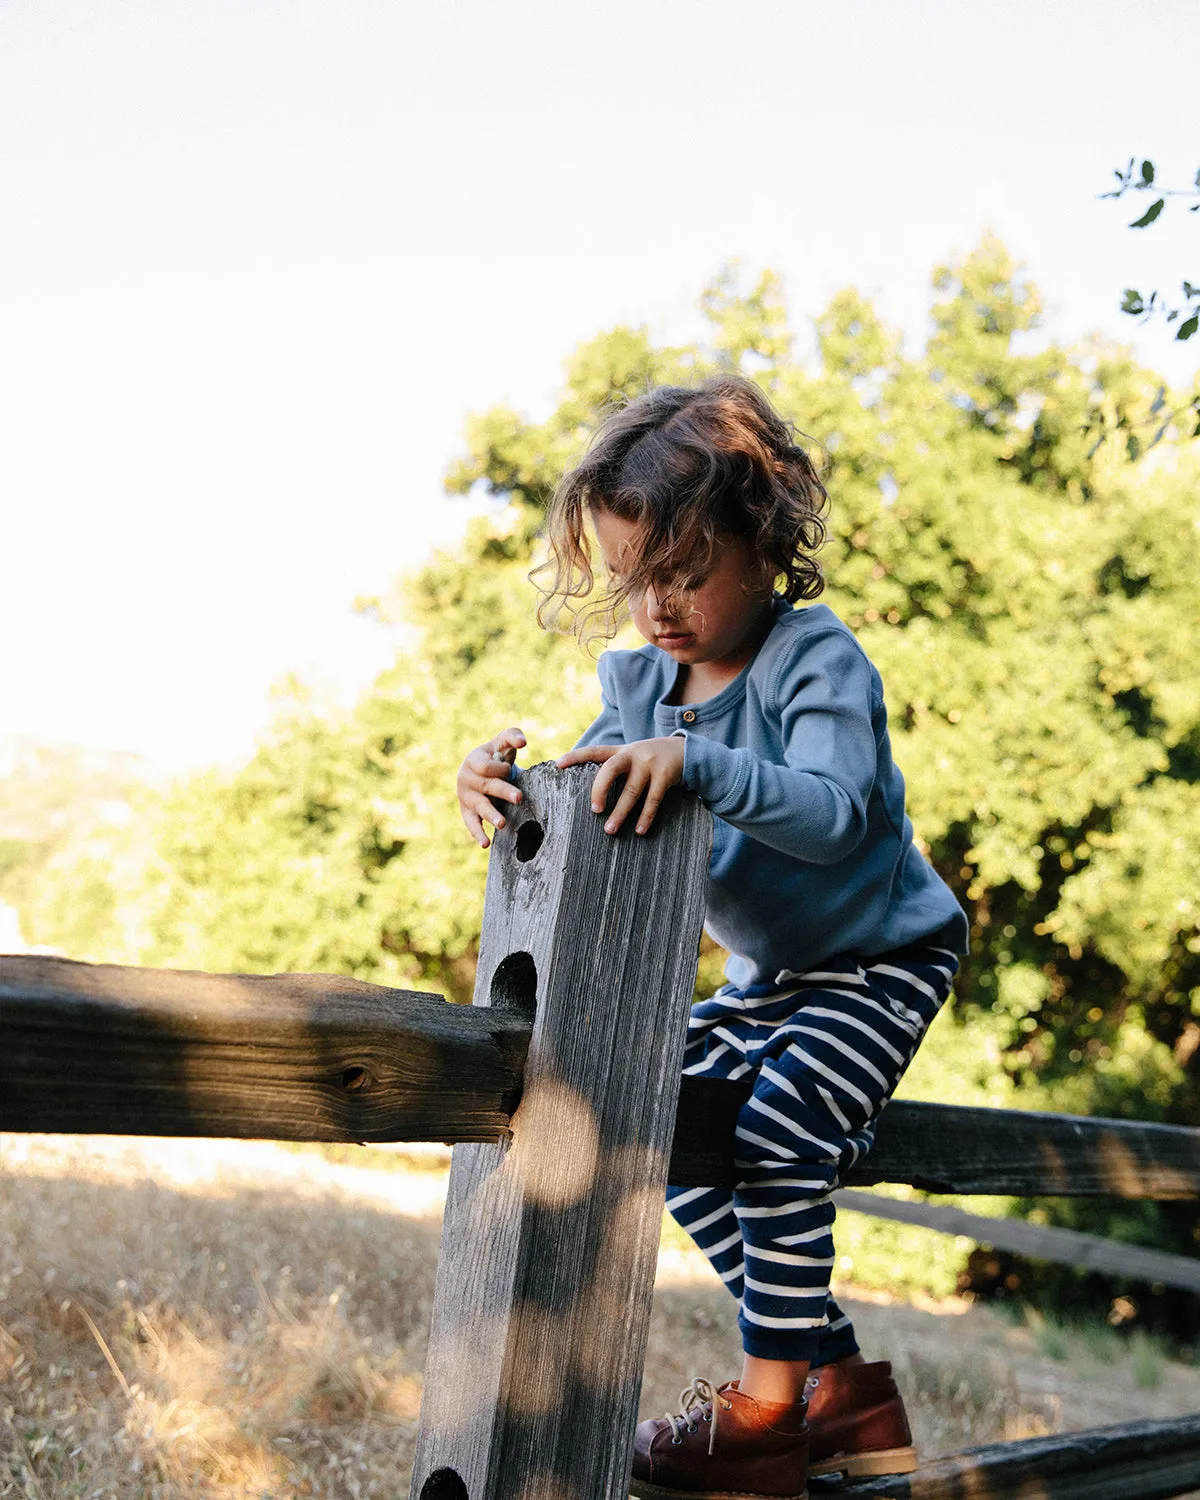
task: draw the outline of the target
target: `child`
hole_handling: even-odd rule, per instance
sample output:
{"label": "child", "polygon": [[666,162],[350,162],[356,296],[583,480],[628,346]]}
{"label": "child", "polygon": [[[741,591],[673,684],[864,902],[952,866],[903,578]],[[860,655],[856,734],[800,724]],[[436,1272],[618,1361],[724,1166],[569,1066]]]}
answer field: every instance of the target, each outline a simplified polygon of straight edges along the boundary
{"label": "child", "polygon": [[[668,1205],[739,1301],[744,1360],[740,1378],[716,1388],[699,1379],[682,1395],[680,1413],[639,1424],[631,1492],[640,1497],[803,1497],[807,1472],[889,1473],[911,1471],[917,1459],[888,1363],[864,1364],[849,1320],[831,1299],[833,1189],[872,1143],[875,1122],[949,990],[968,931],[954,896],[916,849],[889,743],[880,677],[849,630],[825,605],[793,606],[820,593],[825,489],[792,431],[753,382],[725,375],[695,388],[658,388],[632,401],[602,424],[584,460],[562,480],[548,515],[551,576],[538,619],[577,601],[575,625],[611,627],[625,609],[648,644],[635,651],[609,651],[598,661],[603,711],[559,765],[597,763],[591,806],[613,834],[630,818],[644,835],[669,787],[680,784],[698,794],[715,815],[706,925],[732,955],[721,990],[692,1009],[684,1071],[755,1082],[737,1125],[735,1189],[668,1189]],[[483,820],[503,828],[501,803],[521,800],[512,765],[525,737],[511,728],[466,756],[456,782],[464,822],[485,848]],[[595,600],[590,527],[608,580]]]}

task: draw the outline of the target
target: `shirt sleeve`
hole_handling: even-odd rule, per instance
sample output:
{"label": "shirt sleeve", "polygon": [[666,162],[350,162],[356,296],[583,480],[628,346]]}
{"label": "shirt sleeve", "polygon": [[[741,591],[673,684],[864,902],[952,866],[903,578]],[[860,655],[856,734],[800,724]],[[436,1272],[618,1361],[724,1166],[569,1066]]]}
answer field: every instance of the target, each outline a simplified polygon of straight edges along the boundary
{"label": "shirt sleeve", "polygon": [[759,841],[785,853],[816,864],[833,864],[846,857],[862,842],[867,830],[867,803],[876,777],[877,749],[872,715],[874,671],[853,638],[835,630],[805,642],[805,649],[783,660],[770,696],[779,716],[786,764],[776,764],[745,748],[732,748],[687,730],[683,784],[698,794],[714,814]]}
{"label": "shirt sleeve", "polygon": [[601,712],[576,742],[576,748],[597,745],[623,745],[625,741],[620,712],[616,702],[616,693],[610,663],[607,656],[601,656],[597,666],[601,689]]}

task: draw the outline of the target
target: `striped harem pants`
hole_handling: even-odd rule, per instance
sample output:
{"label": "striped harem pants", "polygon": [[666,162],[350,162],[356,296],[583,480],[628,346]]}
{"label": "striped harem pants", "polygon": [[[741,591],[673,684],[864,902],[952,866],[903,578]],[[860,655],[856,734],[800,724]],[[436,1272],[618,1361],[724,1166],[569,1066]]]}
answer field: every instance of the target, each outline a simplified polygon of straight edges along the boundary
{"label": "striped harem pants", "polygon": [[668,1188],[667,1205],[677,1222],[691,1235],[741,1305],[738,1322],[747,1354],[824,1365],[858,1351],[852,1324],[828,1293],[834,1259],[832,1191],[872,1144],[876,1119],[914,1055],[919,1042],[950,991],[958,960],[939,933],[922,942],[870,957],[834,956],[810,973],[781,973],[775,982],[741,990],[729,985],[692,1008],[683,1073],[733,1079],[754,1075],[753,1094],[741,1111],[735,1135],[735,1188]]}

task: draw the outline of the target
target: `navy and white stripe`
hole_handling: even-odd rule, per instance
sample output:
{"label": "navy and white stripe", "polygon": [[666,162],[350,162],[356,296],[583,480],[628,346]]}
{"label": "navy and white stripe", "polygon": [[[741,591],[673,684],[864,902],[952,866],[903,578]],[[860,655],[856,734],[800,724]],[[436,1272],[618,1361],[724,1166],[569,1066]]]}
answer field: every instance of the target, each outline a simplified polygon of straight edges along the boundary
{"label": "navy and white stripe", "polygon": [[805,974],[782,972],[774,983],[740,990],[728,985],[692,1009],[683,1072],[732,1079],[754,1074],[754,1091],[739,1115],[734,1156],[739,1175],[734,1188],[668,1188],[667,1203],[673,1215],[704,1252],[741,1306],[739,1322],[746,1352],[759,1357],[828,1363],[858,1350],[853,1328],[827,1291],[834,1260],[832,1191],[873,1143],[875,1121],[948,993],[958,964],[954,951],[940,944],[937,937],[868,959],[842,955]]}

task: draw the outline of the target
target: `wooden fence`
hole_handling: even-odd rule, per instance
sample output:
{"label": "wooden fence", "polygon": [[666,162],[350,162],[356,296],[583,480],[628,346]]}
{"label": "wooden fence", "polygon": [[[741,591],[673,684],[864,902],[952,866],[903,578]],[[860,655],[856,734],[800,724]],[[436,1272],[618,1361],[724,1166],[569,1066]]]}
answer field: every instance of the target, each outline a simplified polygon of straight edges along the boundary
{"label": "wooden fence", "polygon": [[[590,768],[527,771],[524,801],[493,848],[474,1006],[329,975],[225,976],[86,965],[53,958],[0,959],[0,1129],[354,1141],[435,1140],[454,1144],[411,1500],[614,1500],[626,1491],[665,1184],[706,1185],[733,1181],[732,1140],[746,1085],[678,1076],[702,919],[711,819],[694,797],[673,794],[650,837],[607,836],[589,809]],[[1200,1132],[1149,1124],[894,1101],[881,1118],[876,1145],[840,1195],[843,1206],[967,1234],[999,1247],[1200,1291],[1200,1261],[1087,1236],[855,1191],[877,1183],[902,1183],[937,1192],[1173,1199],[1200,1197]],[[1151,1500],[1200,1488],[1200,1415],[974,1449],[897,1479],[862,1480],[835,1493],[928,1499]]]}

